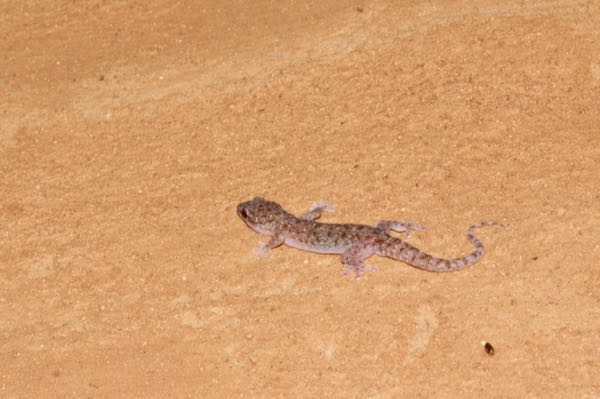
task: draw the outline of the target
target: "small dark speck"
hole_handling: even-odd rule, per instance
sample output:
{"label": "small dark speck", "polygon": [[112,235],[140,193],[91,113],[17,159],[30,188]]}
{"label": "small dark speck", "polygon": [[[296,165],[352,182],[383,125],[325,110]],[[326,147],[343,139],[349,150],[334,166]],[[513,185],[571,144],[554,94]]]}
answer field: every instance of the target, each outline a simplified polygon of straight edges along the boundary
{"label": "small dark speck", "polygon": [[356,11],[360,13],[362,13],[364,11],[362,7],[356,7]]}
{"label": "small dark speck", "polygon": [[538,260],[538,256],[534,256],[532,259],[533,261],[537,261]]}
{"label": "small dark speck", "polygon": [[53,371],[52,374],[55,377],[59,377],[60,375],[60,370],[57,369]]}
{"label": "small dark speck", "polygon": [[100,80],[98,81],[104,81],[105,77],[104,75],[100,75],[98,79]]}
{"label": "small dark speck", "polygon": [[485,352],[489,355],[492,356],[494,355],[494,348],[489,342],[485,342],[484,347]]}
{"label": "small dark speck", "polygon": [[99,386],[93,383],[89,383],[88,385],[93,388],[98,389],[99,389]]}

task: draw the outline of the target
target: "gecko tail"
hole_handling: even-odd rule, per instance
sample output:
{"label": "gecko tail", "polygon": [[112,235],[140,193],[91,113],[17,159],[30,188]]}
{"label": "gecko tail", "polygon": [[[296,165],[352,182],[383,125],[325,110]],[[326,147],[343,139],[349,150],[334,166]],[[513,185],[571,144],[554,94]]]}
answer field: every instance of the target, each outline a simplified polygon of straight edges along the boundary
{"label": "gecko tail", "polygon": [[482,242],[474,235],[474,229],[494,225],[505,227],[508,225],[495,221],[486,221],[470,226],[467,232],[467,239],[475,246],[475,250],[465,257],[450,259],[439,258],[420,251],[416,248],[404,242],[405,246],[399,251],[394,251],[394,253],[382,254],[385,256],[400,260],[420,269],[433,272],[447,272],[456,271],[471,266],[479,261],[485,253],[485,248]]}

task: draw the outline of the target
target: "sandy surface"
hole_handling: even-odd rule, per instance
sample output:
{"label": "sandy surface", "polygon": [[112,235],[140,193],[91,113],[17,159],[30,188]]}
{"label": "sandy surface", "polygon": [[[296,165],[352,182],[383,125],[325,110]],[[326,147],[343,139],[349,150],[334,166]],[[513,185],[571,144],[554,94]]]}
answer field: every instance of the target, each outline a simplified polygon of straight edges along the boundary
{"label": "sandy surface", "polygon": [[[345,1],[219,2],[165,1],[35,1],[1,3],[0,7],[0,397],[262,397],[396,398],[401,397],[600,397],[600,3],[593,1],[357,2]],[[380,270],[357,281],[342,277],[340,258],[279,247],[272,258],[257,260],[251,250],[261,239],[236,216],[235,205],[258,194],[277,201],[297,214],[321,198],[335,202],[337,211],[322,218],[332,222],[375,223],[382,219],[415,219],[429,228],[409,241],[435,255],[455,257],[472,250],[464,235],[469,224],[493,218],[511,224],[508,229],[487,227],[478,232],[489,252],[475,267],[451,274],[430,274],[377,256],[368,262]],[[496,348],[493,357],[485,353],[480,341],[488,341]]]}

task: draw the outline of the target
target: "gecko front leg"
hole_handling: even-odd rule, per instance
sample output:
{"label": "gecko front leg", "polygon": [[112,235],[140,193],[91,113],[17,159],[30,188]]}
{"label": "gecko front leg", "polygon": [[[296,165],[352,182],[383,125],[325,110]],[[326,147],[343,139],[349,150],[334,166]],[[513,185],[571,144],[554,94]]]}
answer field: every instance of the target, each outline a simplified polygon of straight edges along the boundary
{"label": "gecko front leg", "polygon": [[260,243],[257,247],[252,250],[256,255],[258,259],[262,258],[265,254],[270,257],[273,257],[272,249],[277,247],[284,243],[285,239],[284,234],[279,233],[275,233],[268,242],[264,243]]}
{"label": "gecko front leg", "polygon": [[318,219],[322,214],[324,212],[334,212],[335,210],[333,204],[325,202],[322,200],[312,205],[311,209],[306,213],[299,217],[302,220],[306,220],[310,221]]}
{"label": "gecko front leg", "polygon": [[410,236],[412,232],[421,232],[427,229],[423,226],[416,225],[414,221],[409,222],[403,221],[380,221],[376,227],[381,230],[385,233],[389,235],[390,231],[393,231],[406,234],[406,239]]}
{"label": "gecko front leg", "polygon": [[373,272],[377,269],[362,262],[365,259],[369,257],[377,251],[377,248],[373,242],[369,241],[366,242],[356,242],[342,254],[342,262],[345,264],[346,268],[342,275],[345,276],[351,273],[354,273],[356,279],[360,279],[360,272]]}

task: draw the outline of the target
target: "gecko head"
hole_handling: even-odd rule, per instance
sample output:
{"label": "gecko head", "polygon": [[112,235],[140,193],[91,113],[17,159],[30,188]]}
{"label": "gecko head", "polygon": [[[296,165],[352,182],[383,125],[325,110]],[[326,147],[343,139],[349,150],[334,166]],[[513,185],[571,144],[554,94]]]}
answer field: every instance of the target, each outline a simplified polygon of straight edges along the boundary
{"label": "gecko head", "polygon": [[237,212],[241,219],[251,228],[261,234],[271,235],[275,229],[279,221],[287,214],[279,204],[264,199],[256,196],[254,199],[238,204],[237,208]]}

